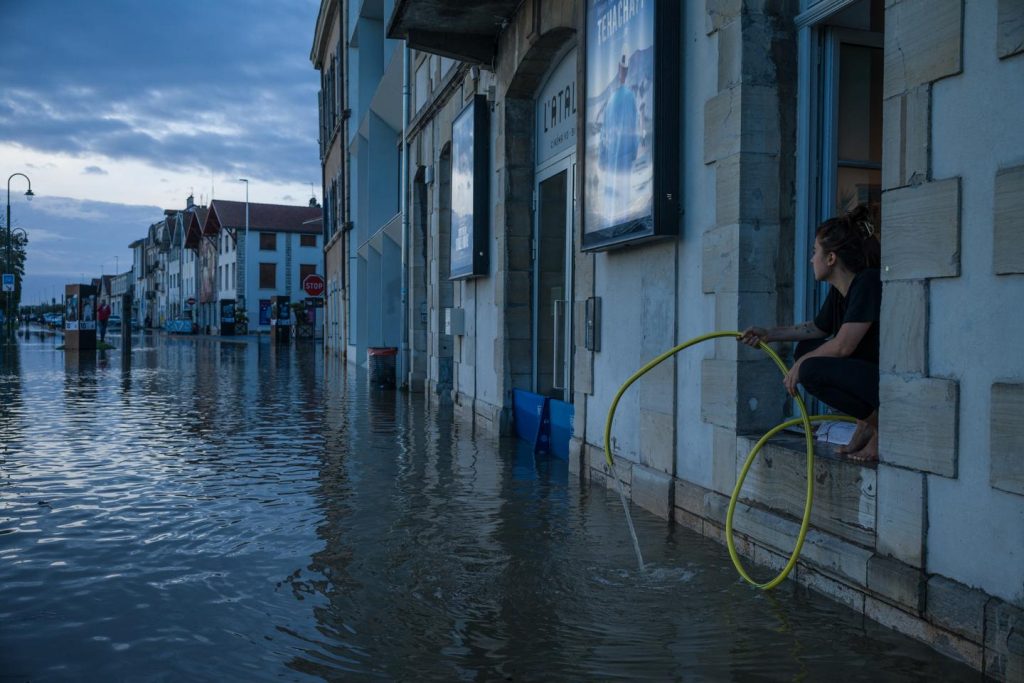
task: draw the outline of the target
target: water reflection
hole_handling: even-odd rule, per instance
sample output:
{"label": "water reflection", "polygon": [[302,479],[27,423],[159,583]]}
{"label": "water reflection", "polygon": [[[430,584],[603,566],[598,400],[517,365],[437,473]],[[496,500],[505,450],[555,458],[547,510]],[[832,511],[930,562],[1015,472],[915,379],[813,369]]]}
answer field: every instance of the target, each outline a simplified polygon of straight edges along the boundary
{"label": "water reflection", "polygon": [[60,353],[49,341],[22,340],[18,355],[4,354],[0,385],[0,670],[12,678],[60,680],[147,678],[252,680],[275,679],[633,679],[751,680],[887,677],[898,680],[975,678],[974,674],[823,599],[786,587],[770,595],[755,593],[738,581],[722,547],[637,511],[638,532],[652,570],[638,575],[617,497],[601,488],[580,489],[560,461],[537,460],[517,442],[477,438],[446,409],[427,408],[418,397],[369,389],[366,379],[309,344],[281,347],[245,339],[230,342],[141,336],[127,368],[98,354],[94,362]]}

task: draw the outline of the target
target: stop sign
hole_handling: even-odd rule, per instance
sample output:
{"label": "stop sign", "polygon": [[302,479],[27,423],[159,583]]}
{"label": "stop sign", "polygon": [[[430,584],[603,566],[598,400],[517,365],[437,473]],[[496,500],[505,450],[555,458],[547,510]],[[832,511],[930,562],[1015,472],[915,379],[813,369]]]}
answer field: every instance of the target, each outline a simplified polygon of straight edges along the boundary
{"label": "stop sign", "polygon": [[323,277],[317,274],[310,274],[305,277],[302,283],[303,289],[308,296],[320,296],[324,293],[325,287],[325,283]]}

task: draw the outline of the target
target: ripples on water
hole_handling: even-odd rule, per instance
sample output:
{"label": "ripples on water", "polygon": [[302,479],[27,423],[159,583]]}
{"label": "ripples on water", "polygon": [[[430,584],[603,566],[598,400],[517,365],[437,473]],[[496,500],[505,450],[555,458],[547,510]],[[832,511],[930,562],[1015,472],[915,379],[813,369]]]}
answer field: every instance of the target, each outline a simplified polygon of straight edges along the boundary
{"label": "ripples on water", "polygon": [[51,680],[149,680],[367,679],[506,680],[607,679],[767,680],[977,678],[973,673],[820,597],[784,587],[766,596],[739,582],[723,547],[634,509],[648,570],[640,575],[615,493],[577,485],[560,461],[536,460],[514,440],[497,445],[441,411],[426,410],[420,397],[368,390],[364,376],[327,359],[311,346],[276,351],[267,344],[148,338],[138,338],[130,370],[123,370],[117,353],[77,363],[37,336],[20,344],[20,355],[5,354],[0,375],[0,678]]}

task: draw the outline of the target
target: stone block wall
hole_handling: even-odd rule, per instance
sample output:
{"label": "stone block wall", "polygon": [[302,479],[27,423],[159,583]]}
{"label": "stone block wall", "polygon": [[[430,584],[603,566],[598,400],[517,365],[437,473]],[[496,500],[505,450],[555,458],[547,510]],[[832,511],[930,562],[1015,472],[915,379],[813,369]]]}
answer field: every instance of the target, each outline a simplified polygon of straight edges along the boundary
{"label": "stone block wall", "polygon": [[[792,25],[796,2],[742,2],[738,0],[707,0],[707,34],[718,38],[718,92],[705,103],[703,144],[705,164],[715,165],[715,222],[703,235],[702,291],[715,298],[716,329],[737,331],[756,324],[772,324],[788,307],[779,296],[779,289],[789,290],[780,265],[793,245],[782,237],[792,234],[792,185],[783,186],[782,179],[791,178],[795,145],[795,99],[790,91],[796,80],[795,34]],[[779,392],[778,369],[762,354],[742,349],[731,339],[717,341],[714,358],[703,361],[701,376],[702,420],[716,426],[716,441],[724,440],[724,433],[741,434],[767,430],[781,421],[785,402]],[[714,476],[716,490],[728,494],[733,476],[726,472]]]}
{"label": "stone block wall", "polygon": [[925,568],[926,488],[923,472],[954,478],[957,474],[959,401],[957,380],[929,376],[930,280],[960,276],[961,226],[961,179],[932,177],[930,165],[931,136],[930,115],[931,89],[935,81],[961,73],[963,0],[903,0],[886,5],[883,120],[882,275],[884,284],[881,329],[887,331],[881,352],[878,515],[877,550],[916,567]]}

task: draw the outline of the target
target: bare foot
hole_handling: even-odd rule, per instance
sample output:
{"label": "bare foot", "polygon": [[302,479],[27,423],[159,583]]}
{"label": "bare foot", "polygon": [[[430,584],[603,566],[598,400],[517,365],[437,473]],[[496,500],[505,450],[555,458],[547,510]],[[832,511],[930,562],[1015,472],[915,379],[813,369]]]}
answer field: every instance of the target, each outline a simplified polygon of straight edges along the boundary
{"label": "bare foot", "polygon": [[866,445],[862,448],[854,452],[847,453],[848,459],[858,462],[869,463],[878,462],[879,458],[878,447],[878,435],[877,430],[871,429],[871,435]]}
{"label": "bare foot", "polygon": [[869,423],[858,419],[855,431],[847,445],[840,446],[836,449],[839,454],[851,454],[862,450],[868,443],[874,431]]}

